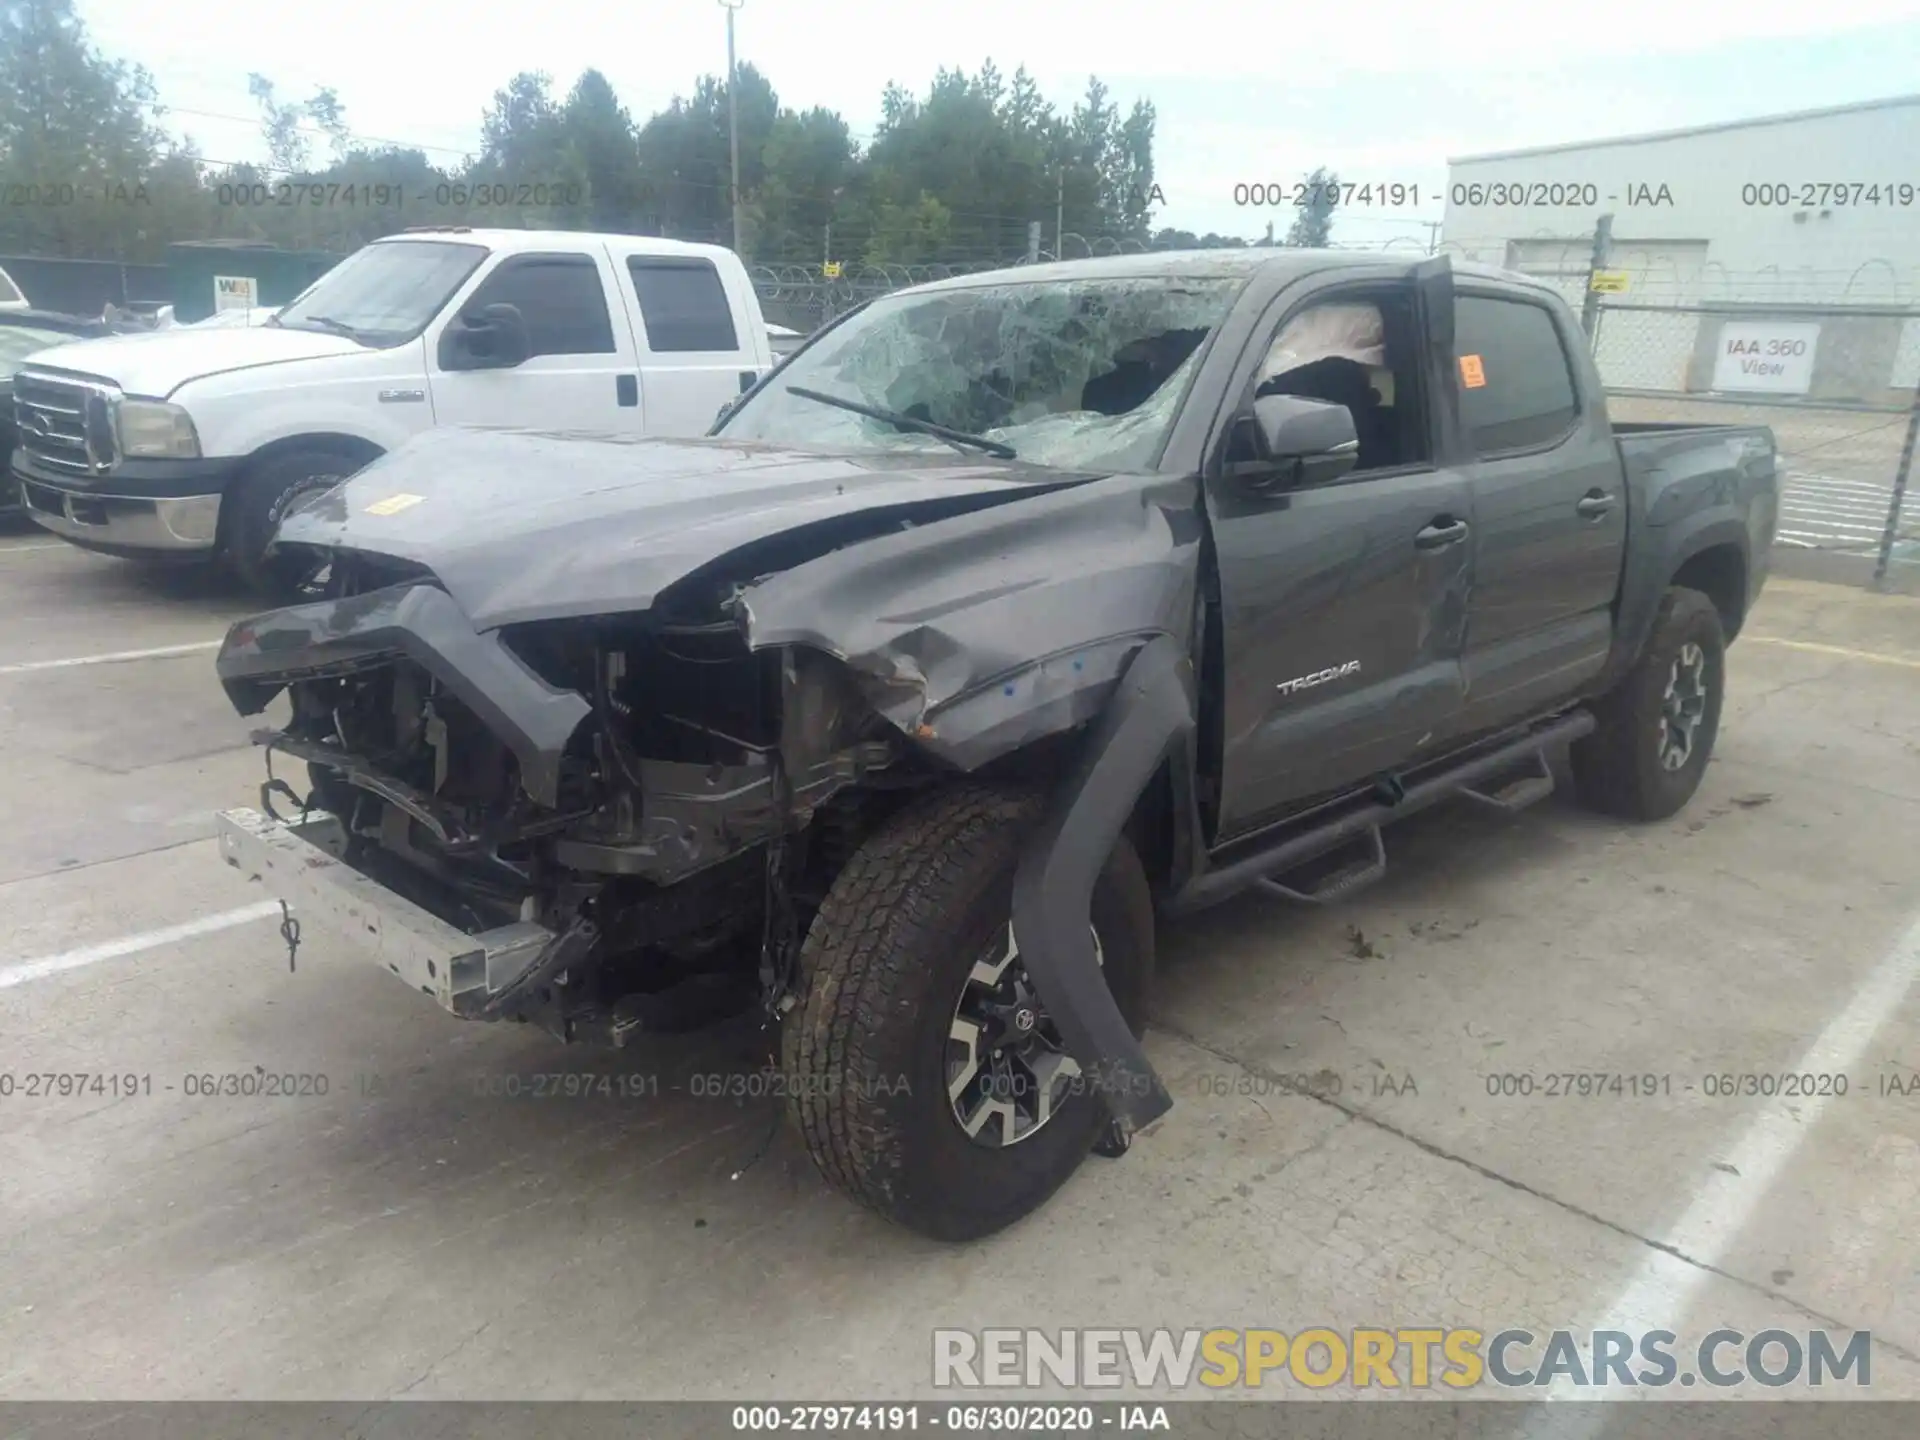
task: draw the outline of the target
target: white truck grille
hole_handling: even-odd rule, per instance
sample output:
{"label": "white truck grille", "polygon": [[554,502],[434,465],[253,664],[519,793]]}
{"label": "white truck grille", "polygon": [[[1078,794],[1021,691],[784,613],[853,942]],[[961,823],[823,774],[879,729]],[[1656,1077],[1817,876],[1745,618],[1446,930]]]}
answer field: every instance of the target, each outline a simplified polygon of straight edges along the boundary
{"label": "white truck grille", "polygon": [[99,475],[112,470],[118,458],[114,443],[110,404],[117,391],[107,384],[23,369],[13,379],[16,446],[46,470],[77,475]]}

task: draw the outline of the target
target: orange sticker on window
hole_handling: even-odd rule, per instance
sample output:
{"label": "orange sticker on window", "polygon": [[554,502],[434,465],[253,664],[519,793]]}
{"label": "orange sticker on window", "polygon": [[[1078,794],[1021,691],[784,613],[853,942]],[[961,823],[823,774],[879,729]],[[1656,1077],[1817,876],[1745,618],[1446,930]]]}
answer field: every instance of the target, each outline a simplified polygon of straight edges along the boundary
{"label": "orange sticker on window", "polygon": [[1459,367],[1463,383],[1468,388],[1479,388],[1484,386],[1486,382],[1482,360],[1477,354],[1459,356]]}

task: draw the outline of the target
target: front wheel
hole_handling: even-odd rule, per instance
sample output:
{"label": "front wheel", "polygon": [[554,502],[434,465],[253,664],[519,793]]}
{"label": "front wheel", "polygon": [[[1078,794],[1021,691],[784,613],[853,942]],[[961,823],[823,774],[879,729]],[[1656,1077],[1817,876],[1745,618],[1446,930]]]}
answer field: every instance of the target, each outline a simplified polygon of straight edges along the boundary
{"label": "front wheel", "polygon": [[1585,804],[1603,812],[1642,821],[1665,819],[1682,809],[1699,786],[1716,738],[1724,694],[1724,633],[1716,606],[1701,592],[1674,586],[1664,595],[1651,634],[1639,659],[1618,685],[1594,706],[1598,727],[1573,745],[1570,756],[1577,792]]}
{"label": "front wheel", "polygon": [[[1030,794],[965,784],[911,805],[866,841],[836,878],[801,948],[801,1000],[785,1019],[782,1045],[792,1113],[814,1162],[832,1186],[896,1223],[937,1239],[962,1242],[998,1231],[1042,1206],[1085,1159],[1106,1119],[1106,1106],[1063,1045],[1013,941],[1010,922],[1013,881],[1022,843],[1040,817],[1044,802]],[[1146,876],[1130,844],[1120,840],[1095,886],[1091,914],[1096,951],[1122,1013],[1139,1033],[1153,961],[1153,911]]]}
{"label": "front wheel", "polygon": [[273,551],[272,545],[280,523],[298,502],[333,486],[362,467],[362,462],[336,452],[319,449],[288,450],[258,463],[242,476],[226,502],[234,508],[224,541],[230,567],[253,593],[267,600],[289,602],[312,597],[322,576],[319,572],[323,562],[304,554]]}

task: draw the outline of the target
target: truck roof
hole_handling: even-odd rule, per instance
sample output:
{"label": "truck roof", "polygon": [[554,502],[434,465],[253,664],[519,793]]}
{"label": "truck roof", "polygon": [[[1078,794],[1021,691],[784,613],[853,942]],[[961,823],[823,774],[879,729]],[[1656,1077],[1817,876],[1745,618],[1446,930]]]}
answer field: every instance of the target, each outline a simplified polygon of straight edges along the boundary
{"label": "truck roof", "polygon": [[669,256],[696,256],[714,260],[734,258],[734,252],[723,246],[680,241],[656,236],[568,230],[537,230],[448,226],[415,226],[370,242],[376,244],[419,239],[441,239],[486,245],[491,250],[508,252],[552,249],[558,247],[570,249],[593,243],[618,245],[634,251]]}
{"label": "truck roof", "polygon": [[[1329,269],[1376,270],[1385,274],[1404,274],[1433,256],[1403,252],[1312,249],[1261,246],[1236,249],[1166,251],[1113,255],[1025,265],[972,273],[917,285],[899,293],[923,293],[963,289],[986,284],[1005,284],[1014,276],[1022,282],[1061,282],[1106,278],[1249,278],[1257,272],[1310,272]],[[1550,291],[1538,278],[1478,262],[1453,258],[1454,274],[1492,280]]]}

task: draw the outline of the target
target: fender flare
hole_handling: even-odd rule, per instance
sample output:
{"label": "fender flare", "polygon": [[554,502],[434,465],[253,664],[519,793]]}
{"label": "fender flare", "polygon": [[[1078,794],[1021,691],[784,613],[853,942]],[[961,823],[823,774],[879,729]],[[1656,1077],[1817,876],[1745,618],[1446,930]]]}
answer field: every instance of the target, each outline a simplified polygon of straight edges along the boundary
{"label": "fender flare", "polygon": [[1693,556],[1723,545],[1738,550],[1744,568],[1751,569],[1750,539],[1742,519],[1717,507],[1672,526],[1646,529],[1640,546],[1630,551],[1621,583],[1622,595],[1616,618],[1615,642],[1597,683],[1599,689],[1608,689],[1631,669],[1648,642],[1661,601],[1674,576]]}
{"label": "fender flare", "polygon": [[1028,840],[1015,874],[1011,921],[1018,950],[1069,1051],[1114,1118],[1126,1130],[1138,1129],[1165,1115],[1173,1103],[1105,983],[1092,941],[1090,916],[1093,888],[1141,793],[1164,760],[1193,735],[1196,712],[1192,663],[1177,641],[1163,634],[1146,644],[1130,662],[1070,776],[1055,795],[1039,828]]}

